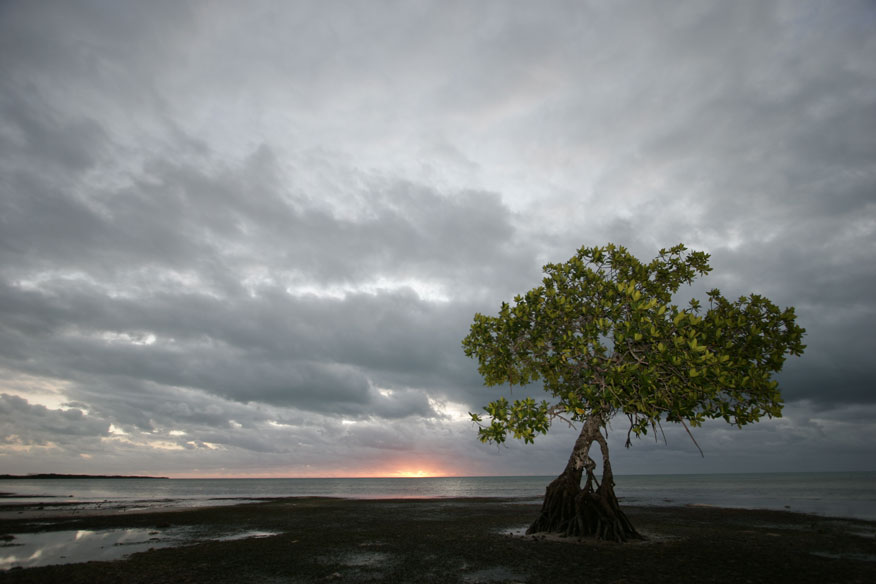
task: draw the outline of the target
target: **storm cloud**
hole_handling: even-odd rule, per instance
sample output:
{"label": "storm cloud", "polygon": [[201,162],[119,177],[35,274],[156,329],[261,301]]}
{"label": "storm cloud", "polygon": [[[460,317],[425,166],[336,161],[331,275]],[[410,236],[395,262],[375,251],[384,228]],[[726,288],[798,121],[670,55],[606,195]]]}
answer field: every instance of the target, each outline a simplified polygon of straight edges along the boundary
{"label": "storm cloud", "polygon": [[493,313],[502,302],[538,284],[543,263],[566,260],[580,245],[623,244],[644,259],[677,242],[712,253],[713,273],[686,294],[718,286],[728,296],[760,292],[782,306],[796,306],[809,348],[780,375],[787,415],[741,431],[709,423],[698,436],[706,461],[687,438],[669,431],[669,444],[642,441],[617,459],[618,472],[872,469],[876,309],[876,12],[867,2],[602,3],[562,2],[296,2],[82,2],[5,2],[0,8],[0,459],[6,472],[109,472],[212,476],[393,474],[415,468],[447,474],[551,474],[559,470],[571,445],[571,429],[558,427],[534,446],[480,446],[468,416],[493,397],[459,347],[475,312]]}

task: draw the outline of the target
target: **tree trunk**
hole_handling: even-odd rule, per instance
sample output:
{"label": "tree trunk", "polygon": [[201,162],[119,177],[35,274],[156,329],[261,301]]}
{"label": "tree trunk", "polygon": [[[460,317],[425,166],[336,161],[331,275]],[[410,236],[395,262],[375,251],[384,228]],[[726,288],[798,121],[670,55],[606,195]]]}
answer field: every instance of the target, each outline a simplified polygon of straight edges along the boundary
{"label": "tree trunk", "polygon": [[[560,533],[565,536],[586,537],[622,542],[641,537],[620,509],[613,489],[614,484],[607,443],[600,430],[603,424],[601,416],[595,415],[587,419],[576,442],[565,470],[547,488],[540,515],[527,530],[527,534],[542,532]],[[602,482],[598,482],[594,472],[597,464],[589,457],[589,450],[594,441],[599,444],[603,461]],[[586,471],[586,480],[583,488],[580,483]]]}

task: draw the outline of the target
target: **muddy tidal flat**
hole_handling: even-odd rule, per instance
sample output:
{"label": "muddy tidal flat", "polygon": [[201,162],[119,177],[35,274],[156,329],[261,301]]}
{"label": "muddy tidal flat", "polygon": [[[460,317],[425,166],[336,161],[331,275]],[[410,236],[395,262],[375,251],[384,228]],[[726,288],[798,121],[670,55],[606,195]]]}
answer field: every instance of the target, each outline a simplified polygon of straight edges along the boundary
{"label": "muddy tidal flat", "polygon": [[79,539],[84,547],[54,547],[38,554],[55,554],[62,563],[92,557],[91,561],[0,570],[0,582],[20,583],[240,583],[383,582],[500,583],[610,583],[749,582],[876,583],[876,522],[821,517],[777,511],[734,510],[709,507],[625,507],[629,517],[647,540],[624,544],[522,535],[538,510],[538,504],[498,499],[356,500],[321,498],[292,498],[232,506],[126,513],[73,513],[61,505],[39,508],[10,504],[0,507],[0,560],[12,567],[33,555],[39,542]]}

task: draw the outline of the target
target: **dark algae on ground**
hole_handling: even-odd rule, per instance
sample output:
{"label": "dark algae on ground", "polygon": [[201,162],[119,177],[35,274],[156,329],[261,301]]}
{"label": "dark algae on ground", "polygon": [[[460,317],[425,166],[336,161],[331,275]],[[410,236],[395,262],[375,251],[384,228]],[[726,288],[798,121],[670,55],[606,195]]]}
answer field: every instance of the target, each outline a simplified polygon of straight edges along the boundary
{"label": "dark algae on ground", "polygon": [[[152,513],[43,517],[35,524],[33,519],[3,519],[0,533],[13,534],[37,530],[148,528],[154,529],[187,528],[200,535],[198,543],[137,553],[123,560],[16,569],[0,573],[0,583],[214,583],[423,582],[472,584],[477,582],[578,583],[629,583],[729,582],[873,583],[876,578],[876,522],[830,519],[785,512],[717,509],[704,507],[627,507],[627,512],[644,539],[624,544],[596,540],[522,534],[539,505],[496,499],[356,500],[320,498],[295,498],[253,504]],[[222,541],[205,538],[205,533],[226,533],[230,529],[275,533],[268,537]]]}

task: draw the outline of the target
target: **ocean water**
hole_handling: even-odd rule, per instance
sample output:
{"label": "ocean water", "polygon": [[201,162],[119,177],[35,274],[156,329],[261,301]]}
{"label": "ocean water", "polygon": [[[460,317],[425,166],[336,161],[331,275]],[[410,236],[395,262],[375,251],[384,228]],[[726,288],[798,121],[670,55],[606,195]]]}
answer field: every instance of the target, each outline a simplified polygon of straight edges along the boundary
{"label": "ocean water", "polygon": [[[500,497],[531,501],[539,500],[553,477],[445,477],[438,478],[284,479],[104,479],[0,480],[0,506],[39,503],[49,504],[66,503],[81,508],[116,509],[120,511],[170,506],[195,506],[228,504],[279,497],[304,496],[323,496],[347,498],[415,498]],[[624,475],[615,477],[616,491],[622,505],[708,505],[726,507],[788,510],[822,515],[876,520],[876,472],[851,473],[781,473],[685,475]]]}
{"label": "ocean water", "polygon": [[834,472],[830,473],[769,473],[674,475],[635,475],[616,477],[616,492],[622,503],[637,505],[707,505],[732,508],[787,510],[826,516],[876,520],[876,472],[859,472],[849,473]]}

